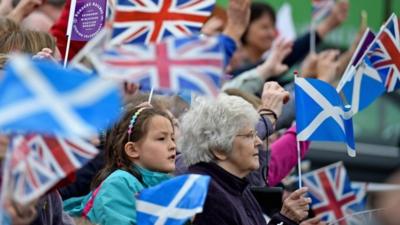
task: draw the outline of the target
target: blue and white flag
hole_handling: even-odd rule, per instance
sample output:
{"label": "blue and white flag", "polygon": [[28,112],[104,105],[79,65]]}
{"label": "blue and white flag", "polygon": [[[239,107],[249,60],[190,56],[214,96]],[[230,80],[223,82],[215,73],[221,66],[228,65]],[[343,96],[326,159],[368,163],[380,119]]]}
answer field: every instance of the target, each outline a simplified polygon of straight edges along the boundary
{"label": "blue and white flag", "polygon": [[179,176],[151,188],[146,189],[141,192],[137,198],[137,221],[139,225],[181,225],[196,214],[202,212],[207,193],[210,180],[209,176],[196,175],[193,174],[189,175]]}
{"label": "blue and white flag", "polygon": [[351,106],[351,111],[353,115],[369,106],[371,104],[384,93],[386,89],[378,72],[372,65],[370,61],[367,57],[364,57],[363,61],[357,66],[352,77],[349,81],[345,83],[342,90],[348,102]]}
{"label": "blue and white flag", "polygon": [[297,138],[300,141],[312,140],[317,141],[323,141],[344,142],[347,144],[348,154],[351,156],[355,156],[355,147],[353,129],[352,124],[351,111],[344,107],[339,95],[333,87],[327,83],[317,79],[305,78],[295,78],[295,90],[296,112]]}
{"label": "blue and white flag", "polygon": [[0,81],[0,131],[7,132],[57,134],[63,136],[79,136],[85,138],[90,138],[97,134],[99,130],[104,129],[113,122],[119,118],[120,110],[122,103],[121,95],[116,84],[110,81],[104,80],[96,76],[90,76],[76,71],[66,70],[59,65],[45,61],[33,61],[26,56],[22,56],[14,55],[6,67],[4,79]]}

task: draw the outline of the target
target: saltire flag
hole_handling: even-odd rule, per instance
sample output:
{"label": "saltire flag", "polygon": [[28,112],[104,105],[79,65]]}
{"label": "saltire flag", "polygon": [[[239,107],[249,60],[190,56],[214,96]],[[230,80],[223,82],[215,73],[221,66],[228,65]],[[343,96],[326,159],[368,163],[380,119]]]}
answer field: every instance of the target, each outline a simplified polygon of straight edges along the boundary
{"label": "saltire flag", "polygon": [[385,92],[385,88],[382,82],[382,80],[377,70],[373,67],[371,63],[366,56],[363,61],[356,67],[354,74],[351,79],[344,84],[342,91],[347,101],[351,106],[351,112],[353,115],[362,110],[366,108],[371,104]]}
{"label": "saltire flag", "polygon": [[331,13],[331,11],[334,6],[336,1],[334,0],[312,0],[312,20],[317,22],[321,20]]}
{"label": "saltire flag", "polygon": [[122,99],[117,85],[113,82],[108,81],[95,76],[89,76],[83,73],[77,71],[64,69],[60,65],[47,61],[40,60],[35,62],[27,56],[14,55],[10,61],[6,66],[4,79],[0,80],[0,131],[4,133],[32,133],[55,134],[66,136],[79,136],[85,138],[90,138],[97,135],[98,131],[106,129],[112,123],[118,119],[121,112]]}
{"label": "saltire flag", "polygon": [[213,38],[206,37],[192,36],[183,38],[169,38],[160,43],[147,45],[131,45],[117,46],[111,49],[105,51],[91,52],[88,57],[94,64],[98,72],[103,76],[107,78],[126,81],[139,84],[142,90],[147,91],[152,89],[163,92],[172,92],[177,93],[183,91],[191,91],[205,95],[212,96],[217,96],[220,90],[223,71],[224,56],[221,45],[218,38],[212,37]]}
{"label": "saltire flag", "polygon": [[376,40],[367,54],[375,69],[377,69],[381,76],[385,87],[387,92],[391,92],[399,88],[400,88],[400,24],[399,20],[395,14],[393,14],[388,20],[377,36]]}
{"label": "saltire flag", "polygon": [[295,77],[295,93],[296,115],[297,137],[299,141],[313,140],[314,141],[325,141],[342,142],[346,143],[349,156],[356,156],[353,128],[352,123],[352,115],[350,109],[344,106],[339,95],[331,85],[321,80],[308,78],[301,78]]}
{"label": "saltire flag", "polygon": [[346,170],[341,161],[314,171],[304,174],[302,178],[304,186],[309,188],[308,194],[312,201],[311,205],[312,209],[317,216],[321,216],[323,221],[331,223],[337,221],[341,221],[336,224],[344,225],[353,224],[360,224],[359,218],[350,216],[355,213],[362,211],[365,207],[365,188],[352,188],[351,183]]}
{"label": "saltire flag", "polygon": [[369,47],[370,47],[375,39],[375,34],[368,28],[367,28],[362,37],[350,61],[339,83],[337,87],[337,91],[341,93],[342,89],[346,82],[350,82],[348,81],[354,78],[353,77],[355,72],[355,68],[358,66],[365,56]]}
{"label": "saltire flag", "polygon": [[151,188],[145,189],[139,194],[136,201],[137,207],[137,218],[138,224],[145,225],[181,225],[196,214],[202,212],[204,203],[207,195],[210,178],[209,176],[191,174],[176,177]]}
{"label": "saltire flag", "polygon": [[64,138],[57,136],[47,136],[32,134],[31,135],[21,136],[20,135],[12,137],[10,151],[7,157],[9,167],[5,169],[4,173],[8,173],[7,186],[11,191],[13,200],[22,204],[25,204],[40,197],[61,180],[74,171],[80,168],[98,154],[98,150],[89,143],[78,138]]}
{"label": "saltire flag", "polygon": [[112,38],[110,42],[111,45],[142,43],[159,42],[166,37],[171,36],[180,37],[199,32],[203,24],[211,14],[216,0],[117,0],[113,24]]}

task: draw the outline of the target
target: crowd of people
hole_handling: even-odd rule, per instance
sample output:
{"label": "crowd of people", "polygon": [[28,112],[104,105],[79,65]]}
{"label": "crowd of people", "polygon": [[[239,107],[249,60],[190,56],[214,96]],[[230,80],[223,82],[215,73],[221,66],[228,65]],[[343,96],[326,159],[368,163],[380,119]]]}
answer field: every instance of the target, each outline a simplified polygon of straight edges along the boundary
{"label": "crowd of people", "polygon": [[[191,173],[211,176],[211,180],[203,211],[192,218],[187,224],[228,225],[295,224],[310,225],[325,224],[310,211],[311,200],[307,195],[307,188],[304,187],[285,194],[281,209],[267,215],[262,209],[251,191],[250,187],[269,187],[282,186],[282,180],[289,175],[297,163],[297,150],[293,83],[284,84],[274,81],[296,64],[301,64],[301,76],[321,79],[333,85],[343,73],[366,27],[362,26],[353,44],[344,53],[334,49],[324,50],[318,53],[310,52],[310,31],[291,41],[277,37],[275,9],[267,3],[253,3],[249,0],[231,0],[226,10],[218,9],[205,24],[202,30],[205,35],[223,35],[235,43],[235,51],[225,71],[233,77],[225,82],[217,99],[198,97],[189,102],[180,96],[152,96],[151,103],[147,102],[148,94],[140,92],[140,87],[131,83],[124,83],[121,88],[124,92],[125,102],[123,115],[117,123],[91,141],[101,152],[82,168],[69,176],[40,198],[26,205],[21,205],[7,198],[3,206],[11,225],[80,224],[137,224],[135,195],[146,188],[154,186],[177,175]],[[0,0],[0,71],[15,51],[33,55],[34,59],[46,59],[58,63],[65,57],[66,39],[65,35],[70,7],[70,0],[22,0],[18,1]],[[329,32],[340,26],[347,18],[349,3],[345,1],[337,1],[330,14],[315,27],[316,45],[322,43]],[[6,135],[0,135],[0,158],[3,159],[9,139]],[[69,59],[78,53],[85,43],[72,41]],[[310,142],[300,142],[301,157],[305,157],[309,149]]]}

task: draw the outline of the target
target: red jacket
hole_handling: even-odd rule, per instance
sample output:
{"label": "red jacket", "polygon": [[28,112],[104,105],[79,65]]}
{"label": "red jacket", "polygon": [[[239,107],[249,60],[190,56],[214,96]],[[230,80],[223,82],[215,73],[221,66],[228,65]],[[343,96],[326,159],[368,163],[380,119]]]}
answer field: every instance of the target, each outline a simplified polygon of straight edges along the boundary
{"label": "red jacket", "polygon": [[[72,0],[66,0],[63,10],[60,16],[53,26],[51,27],[50,32],[56,39],[56,43],[58,48],[59,48],[61,55],[61,56],[64,60],[65,56],[65,53],[67,44],[67,40],[66,33],[68,25],[68,20],[71,1]],[[84,46],[87,42],[79,41],[71,41],[70,46],[69,55],[68,60],[72,59]]]}

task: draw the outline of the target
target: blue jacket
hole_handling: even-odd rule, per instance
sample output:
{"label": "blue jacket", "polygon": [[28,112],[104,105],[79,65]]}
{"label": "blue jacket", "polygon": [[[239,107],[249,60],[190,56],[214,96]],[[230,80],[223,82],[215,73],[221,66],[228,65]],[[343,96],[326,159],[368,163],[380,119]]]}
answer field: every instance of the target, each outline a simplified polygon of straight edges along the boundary
{"label": "blue jacket", "polygon": [[162,173],[154,172],[141,168],[137,167],[142,175],[143,183],[131,174],[123,170],[116,170],[105,179],[99,187],[87,195],[82,197],[72,198],[64,201],[64,210],[68,212],[70,215],[78,217],[81,216],[85,216],[89,219],[91,223],[105,225],[117,224],[120,225],[131,225],[136,224],[136,204],[135,195],[145,188],[154,186],[170,178],[169,175]]}

